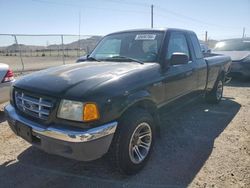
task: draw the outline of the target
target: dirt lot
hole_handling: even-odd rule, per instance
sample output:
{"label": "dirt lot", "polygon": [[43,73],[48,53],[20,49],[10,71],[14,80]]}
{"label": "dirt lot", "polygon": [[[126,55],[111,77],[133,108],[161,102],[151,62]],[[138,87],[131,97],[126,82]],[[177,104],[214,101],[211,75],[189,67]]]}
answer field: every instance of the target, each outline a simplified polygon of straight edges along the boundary
{"label": "dirt lot", "polygon": [[170,109],[166,108],[161,110],[162,127],[161,131],[161,135],[157,142],[150,160],[146,167],[139,174],[129,177],[120,175],[112,170],[107,161],[103,159],[88,163],[80,162],[59,157],[47,154],[32,147],[27,143],[13,134],[8,127],[5,121],[3,113],[0,113],[0,187],[110,187],[201,187],[250,187],[250,83],[245,83],[233,82],[225,88],[225,97],[219,105],[208,105],[201,99],[194,100],[181,106],[177,105]]}
{"label": "dirt lot", "polygon": [[[48,57],[44,56],[46,57],[23,57],[24,69],[24,71],[30,71],[39,70],[55,66],[63,65],[63,61],[62,57]],[[0,56],[0,63],[4,63],[9,65],[14,72],[18,72],[22,71],[22,64],[20,59],[19,56]],[[74,63],[77,59],[77,57],[65,57],[65,64]]]}

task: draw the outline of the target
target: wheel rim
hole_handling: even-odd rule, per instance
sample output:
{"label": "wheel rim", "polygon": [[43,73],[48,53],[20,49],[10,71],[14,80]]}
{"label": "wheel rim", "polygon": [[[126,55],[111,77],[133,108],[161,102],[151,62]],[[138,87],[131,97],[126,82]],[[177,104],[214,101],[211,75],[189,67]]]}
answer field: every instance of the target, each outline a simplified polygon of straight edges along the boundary
{"label": "wheel rim", "polygon": [[129,145],[129,154],[130,158],[133,163],[138,164],[142,162],[147,156],[149,152],[151,146],[152,140],[152,132],[151,128],[149,124],[145,122],[138,124],[131,137]]}
{"label": "wheel rim", "polygon": [[217,90],[216,95],[217,100],[220,100],[222,97],[223,89],[223,85],[222,81],[219,81],[217,86]]}

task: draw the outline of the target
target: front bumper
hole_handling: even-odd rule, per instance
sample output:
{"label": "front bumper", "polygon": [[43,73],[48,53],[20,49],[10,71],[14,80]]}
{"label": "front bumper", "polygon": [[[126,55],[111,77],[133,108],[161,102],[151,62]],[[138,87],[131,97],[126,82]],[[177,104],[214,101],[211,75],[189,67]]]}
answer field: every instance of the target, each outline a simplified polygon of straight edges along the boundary
{"label": "front bumper", "polygon": [[18,135],[19,126],[24,125],[31,129],[32,137],[28,141],[35,146],[47,152],[65,157],[83,161],[88,161],[97,159],[104,155],[108,150],[110,145],[117,126],[117,122],[113,122],[102,125],[98,127],[86,130],[71,128],[71,129],[56,125],[46,126],[30,120],[18,114],[15,109],[12,105],[7,105],[5,108],[5,113],[9,124],[14,133]]}

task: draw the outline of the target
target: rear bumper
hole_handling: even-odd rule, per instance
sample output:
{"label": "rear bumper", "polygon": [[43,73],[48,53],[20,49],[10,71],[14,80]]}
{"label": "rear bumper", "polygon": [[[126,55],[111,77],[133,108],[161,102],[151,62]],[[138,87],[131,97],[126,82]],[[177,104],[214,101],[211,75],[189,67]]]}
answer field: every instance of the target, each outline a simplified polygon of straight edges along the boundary
{"label": "rear bumper", "polygon": [[0,83],[0,103],[3,103],[8,101],[9,100],[10,92],[10,88],[12,84],[14,81],[10,81],[12,82]]}
{"label": "rear bumper", "polygon": [[117,122],[113,122],[106,124],[102,125],[98,127],[86,130],[76,129],[68,129],[61,127],[53,125],[48,127],[25,118],[21,116],[16,112],[15,108],[11,105],[7,105],[5,108],[5,113],[9,124],[14,133],[18,135],[18,130],[20,123],[30,128],[32,133],[32,141],[29,141],[31,144],[49,153],[58,155],[78,160],[84,161],[88,161],[97,159],[104,155],[108,150],[110,145],[117,126]]}

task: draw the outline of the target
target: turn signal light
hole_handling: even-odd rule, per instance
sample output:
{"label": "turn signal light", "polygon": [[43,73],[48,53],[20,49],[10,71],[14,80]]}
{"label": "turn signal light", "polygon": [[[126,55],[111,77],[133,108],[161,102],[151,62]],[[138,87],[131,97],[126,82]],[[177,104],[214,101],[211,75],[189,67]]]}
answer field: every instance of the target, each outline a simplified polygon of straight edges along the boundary
{"label": "turn signal light", "polygon": [[91,121],[99,119],[100,117],[99,111],[97,105],[94,103],[87,103],[84,105],[83,114],[83,121],[88,122],[86,121]]}

